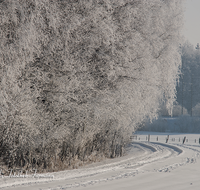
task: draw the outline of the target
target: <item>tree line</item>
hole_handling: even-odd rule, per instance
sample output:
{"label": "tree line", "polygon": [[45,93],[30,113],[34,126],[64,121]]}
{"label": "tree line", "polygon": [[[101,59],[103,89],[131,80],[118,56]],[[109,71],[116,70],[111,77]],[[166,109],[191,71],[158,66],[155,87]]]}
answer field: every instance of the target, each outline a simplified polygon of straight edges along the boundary
{"label": "tree line", "polygon": [[111,158],[123,155],[125,146],[130,140],[130,135],[146,117],[152,119],[156,117],[160,102],[165,101],[169,111],[175,99],[176,86],[181,60],[178,45],[180,43],[179,34],[182,24],[182,10],[181,1],[174,0],[90,0],[9,0],[0,2],[0,149],[0,156],[1,162],[8,167],[36,168],[40,171],[55,171],[68,168],[74,168],[80,165],[100,159],[104,157]]}

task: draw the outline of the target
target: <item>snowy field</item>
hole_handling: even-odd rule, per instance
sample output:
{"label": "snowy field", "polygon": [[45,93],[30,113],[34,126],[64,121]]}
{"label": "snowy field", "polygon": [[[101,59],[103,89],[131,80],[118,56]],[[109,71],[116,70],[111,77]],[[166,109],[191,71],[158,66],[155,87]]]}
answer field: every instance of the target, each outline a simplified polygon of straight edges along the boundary
{"label": "snowy field", "polygon": [[[200,146],[199,142],[200,134],[185,134],[145,132],[137,132],[134,136],[132,144],[128,148],[128,154],[124,157],[113,159],[109,159],[83,167],[79,169],[65,171],[45,174],[46,175],[26,176],[24,179],[23,176],[10,178],[8,177],[0,178],[0,189],[25,190],[36,190],[34,189],[47,190],[73,189],[80,190],[109,190],[122,189],[131,190],[135,189],[140,190],[186,190],[190,189],[195,190],[200,190]],[[183,143],[184,136],[185,138],[186,136],[184,144]],[[168,143],[165,142],[168,137]]]}

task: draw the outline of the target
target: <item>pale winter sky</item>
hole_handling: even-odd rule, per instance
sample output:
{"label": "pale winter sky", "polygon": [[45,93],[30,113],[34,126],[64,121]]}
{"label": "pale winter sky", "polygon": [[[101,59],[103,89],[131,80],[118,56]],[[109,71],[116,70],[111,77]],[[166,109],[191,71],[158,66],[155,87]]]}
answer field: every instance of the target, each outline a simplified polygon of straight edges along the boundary
{"label": "pale winter sky", "polygon": [[200,43],[200,0],[186,0],[185,5],[185,16],[184,21],[185,19],[185,25],[183,31],[183,33],[186,39],[195,46],[196,46],[197,43]]}

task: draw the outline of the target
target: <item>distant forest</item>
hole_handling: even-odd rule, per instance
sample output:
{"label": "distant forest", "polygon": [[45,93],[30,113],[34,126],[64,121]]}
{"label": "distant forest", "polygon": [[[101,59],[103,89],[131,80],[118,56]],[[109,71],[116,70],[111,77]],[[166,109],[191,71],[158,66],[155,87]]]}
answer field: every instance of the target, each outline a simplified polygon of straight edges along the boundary
{"label": "distant forest", "polygon": [[187,109],[189,115],[194,116],[200,116],[200,65],[200,48],[198,43],[195,48],[188,42],[181,46],[182,56],[182,62],[181,73],[179,83],[177,86],[177,102],[182,106]]}
{"label": "distant forest", "polygon": [[[180,70],[179,79],[177,80],[176,91],[176,100],[174,103],[172,112],[172,116],[176,117],[178,116],[185,115],[196,116],[200,116],[200,82],[199,84],[200,78],[200,48],[198,42],[195,48],[192,44],[188,43],[190,42],[185,42],[184,44],[180,45],[180,49],[181,57],[182,64]],[[168,112],[165,104],[163,103],[160,107],[159,115],[162,116],[169,116],[169,112]]]}

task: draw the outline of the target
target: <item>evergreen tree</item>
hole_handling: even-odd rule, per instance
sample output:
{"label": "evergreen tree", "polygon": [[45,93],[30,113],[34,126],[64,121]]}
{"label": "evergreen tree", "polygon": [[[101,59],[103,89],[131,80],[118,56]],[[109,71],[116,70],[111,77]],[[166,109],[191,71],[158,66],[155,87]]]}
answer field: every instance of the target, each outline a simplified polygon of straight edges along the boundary
{"label": "evergreen tree", "polygon": [[180,81],[178,85],[177,86],[177,101],[181,106],[185,107],[190,115],[193,115],[193,111],[192,108],[196,106],[200,101],[200,86],[199,82],[200,76],[199,78],[200,68],[200,53],[198,47],[198,43],[196,48],[194,50],[194,47],[188,42],[182,45],[182,64]]}

